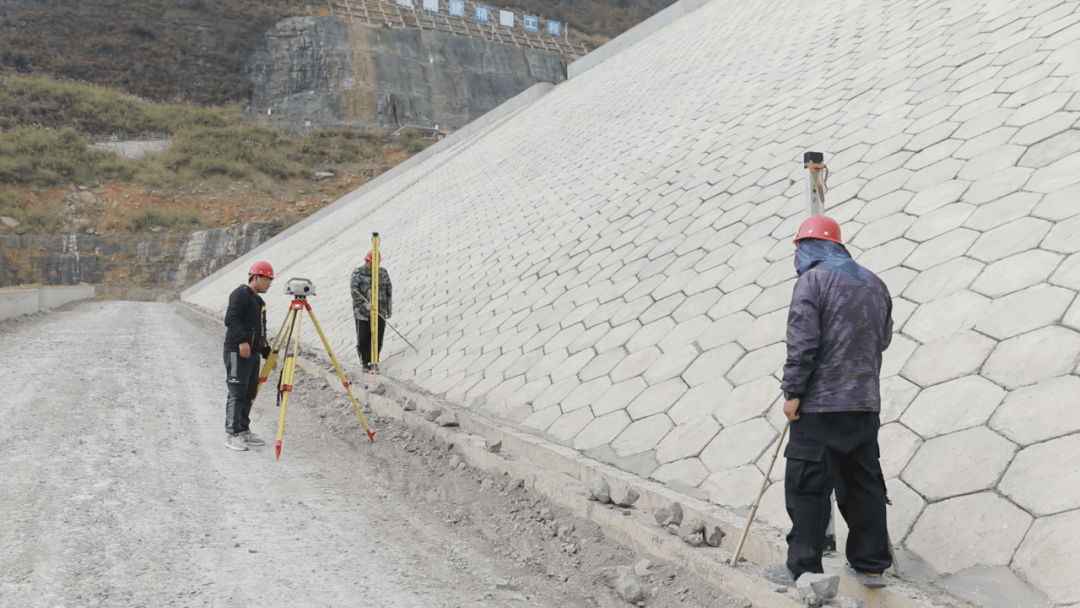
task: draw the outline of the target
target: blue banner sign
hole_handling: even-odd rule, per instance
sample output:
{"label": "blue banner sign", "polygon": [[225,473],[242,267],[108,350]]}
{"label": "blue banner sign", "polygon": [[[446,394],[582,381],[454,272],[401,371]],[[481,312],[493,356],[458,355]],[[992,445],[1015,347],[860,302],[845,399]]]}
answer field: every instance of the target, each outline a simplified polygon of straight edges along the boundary
{"label": "blue banner sign", "polygon": [[484,22],[490,22],[490,10],[488,7],[479,5],[474,5],[474,16],[476,20]]}
{"label": "blue banner sign", "polygon": [[449,0],[449,14],[453,16],[464,17],[465,15],[465,5],[464,1],[460,0]]}
{"label": "blue banner sign", "polygon": [[562,26],[561,22],[548,20],[547,23],[547,34],[557,36],[561,36],[562,30]]}
{"label": "blue banner sign", "polygon": [[438,0],[423,0],[423,7],[425,10],[437,12],[439,9],[439,4]]}
{"label": "blue banner sign", "polygon": [[523,20],[523,26],[526,30],[535,32],[538,31],[538,18],[535,16],[524,15]]}

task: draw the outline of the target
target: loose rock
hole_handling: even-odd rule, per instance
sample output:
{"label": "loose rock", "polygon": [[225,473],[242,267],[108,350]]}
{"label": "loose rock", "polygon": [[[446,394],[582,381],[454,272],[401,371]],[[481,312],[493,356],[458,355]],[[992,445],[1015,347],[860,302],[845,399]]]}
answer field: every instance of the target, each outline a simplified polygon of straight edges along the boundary
{"label": "loose rock", "polygon": [[597,476],[591,483],[587,491],[587,496],[589,500],[594,500],[604,504],[611,502],[611,489],[607,480],[602,476]]}
{"label": "loose rock", "polygon": [[654,516],[660,526],[665,527],[671,524],[681,525],[683,517],[683,511],[681,505],[676,501],[662,503],[655,511]]}
{"label": "loose rock", "polygon": [[796,582],[796,587],[806,603],[811,606],[821,606],[828,600],[836,596],[838,592],[840,579],[839,575],[834,575],[811,573],[803,573]]}
{"label": "loose rock", "polygon": [[644,589],[633,574],[628,572],[617,579],[615,585],[616,593],[625,601],[631,603],[636,603],[644,600],[645,596]]}
{"label": "loose rock", "polygon": [[485,441],[485,445],[489,452],[497,452],[501,451],[502,443],[501,439],[495,438],[487,438]]}
{"label": "loose rock", "polygon": [[612,487],[610,493],[611,501],[615,504],[622,507],[630,507],[640,496],[637,491],[625,484],[619,483]]}

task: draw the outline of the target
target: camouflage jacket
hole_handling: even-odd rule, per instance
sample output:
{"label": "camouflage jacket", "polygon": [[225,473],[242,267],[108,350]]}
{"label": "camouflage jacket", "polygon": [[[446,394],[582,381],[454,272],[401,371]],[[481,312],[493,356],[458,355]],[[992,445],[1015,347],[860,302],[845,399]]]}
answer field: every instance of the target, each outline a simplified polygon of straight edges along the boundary
{"label": "camouflage jacket", "polygon": [[[362,264],[352,272],[350,284],[354,315],[355,319],[367,320],[371,318],[364,298],[371,300],[372,277],[370,271]],[[392,314],[392,286],[388,271],[383,267],[379,267],[379,313],[388,320]]]}
{"label": "camouflage jacket", "polygon": [[813,238],[799,241],[795,263],[798,274],[788,318],[787,355],[781,388],[790,397],[801,397],[800,412],[809,413],[864,411],[880,412],[880,373],[883,352],[890,344],[893,325],[891,317],[892,303],[888,289],[879,277],[856,263],[842,245]]}

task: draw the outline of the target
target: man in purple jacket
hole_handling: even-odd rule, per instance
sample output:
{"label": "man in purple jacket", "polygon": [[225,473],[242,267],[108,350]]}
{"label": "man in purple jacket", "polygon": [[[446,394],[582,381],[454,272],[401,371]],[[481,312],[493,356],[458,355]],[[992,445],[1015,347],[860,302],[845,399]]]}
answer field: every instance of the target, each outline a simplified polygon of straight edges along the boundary
{"label": "man in purple jacket", "polygon": [[835,489],[839,510],[849,527],[845,553],[853,576],[866,586],[885,587],[884,571],[892,564],[887,528],[885,483],[879,462],[878,437],[880,404],[879,378],[883,351],[889,346],[892,332],[891,298],[886,285],[875,275],[855,262],[841,242],[839,225],[827,216],[813,216],[804,221],[796,238],[795,268],[798,274],[788,318],[787,354],[782,383],[785,399],[784,412],[790,423],[790,439],[784,454],[786,458],[785,499],[792,526],[788,539],[787,564],[767,564],[762,572],[769,581],[790,586],[804,573],[823,573],[822,553],[831,511],[830,496]]}

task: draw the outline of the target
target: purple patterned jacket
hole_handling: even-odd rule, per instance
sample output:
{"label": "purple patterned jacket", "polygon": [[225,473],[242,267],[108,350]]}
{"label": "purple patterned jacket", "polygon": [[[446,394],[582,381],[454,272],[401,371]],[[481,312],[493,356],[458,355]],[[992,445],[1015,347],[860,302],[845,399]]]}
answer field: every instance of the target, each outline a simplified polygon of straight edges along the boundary
{"label": "purple patterned jacket", "polygon": [[798,275],[788,316],[787,355],[781,387],[787,398],[800,397],[800,413],[848,412],[853,411],[880,412],[880,373],[883,351],[889,346],[893,327],[891,297],[885,284],[873,273],[857,264],[841,244],[811,238],[798,241],[795,262]]}

